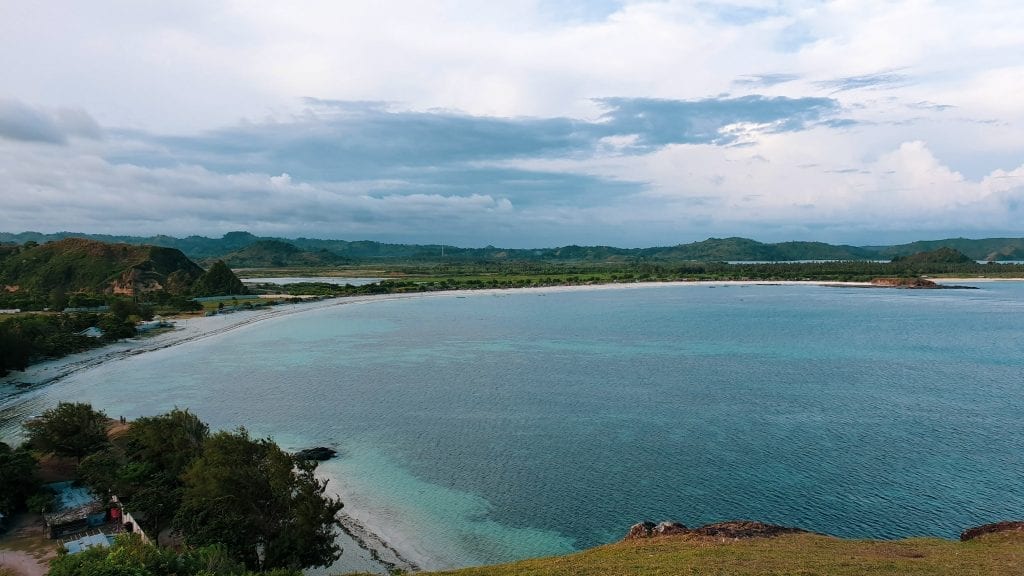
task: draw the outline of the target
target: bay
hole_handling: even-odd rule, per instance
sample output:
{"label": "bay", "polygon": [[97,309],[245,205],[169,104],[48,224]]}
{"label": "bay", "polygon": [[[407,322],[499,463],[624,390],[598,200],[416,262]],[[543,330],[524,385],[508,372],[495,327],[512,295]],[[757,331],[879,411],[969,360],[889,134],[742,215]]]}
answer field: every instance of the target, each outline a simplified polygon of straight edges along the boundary
{"label": "bay", "polygon": [[186,406],[216,428],[243,426],[293,449],[322,444],[340,447],[341,457],[321,466],[345,501],[347,513],[421,567],[460,566],[560,553],[618,540],[635,521],[671,519],[692,525],[737,518],[758,519],[846,537],[955,536],[967,526],[1024,516],[1024,283],[990,282],[970,291],[883,290],[793,285],[672,285],[628,289],[485,292],[345,305],[263,321],[222,335],[97,366],[37,390],[0,399],[0,430],[10,437],[20,418],[65,400],[88,401],[116,416],[137,417]]}

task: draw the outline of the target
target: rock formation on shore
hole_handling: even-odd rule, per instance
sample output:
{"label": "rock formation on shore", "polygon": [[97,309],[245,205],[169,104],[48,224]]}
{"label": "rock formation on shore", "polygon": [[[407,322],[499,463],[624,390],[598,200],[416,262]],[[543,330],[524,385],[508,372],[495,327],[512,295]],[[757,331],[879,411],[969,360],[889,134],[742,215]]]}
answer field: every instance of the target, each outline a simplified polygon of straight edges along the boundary
{"label": "rock formation on shore", "polygon": [[[649,521],[640,522],[630,527],[624,540],[636,540],[673,535],[688,535],[728,539],[741,539],[777,536],[787,534],[810,533],[804,529],[768,524],[756,521],[736,520],[709,524],[691,530],[684,525],[676,522],[663,522],[656,524]],[[968,541],[988,534],[1008,532],[1024,532],[1024,521],[1004,521],[978,526],[964,530],[960,536],[960,541]]]}
{"label": "rock formation on shore", "polygon": [[643,522],[633,525],[626,536],[626,540],[631,540],[663,536],[684,534],[698,536],[717,538],[738,539],[775,536],[783,534],[806,533],[807,531],[797,528],[774,525],[754,521],[738,520],[709,524],[693,529],[688,529],[685,525],[674,522],[664,522],[657,524],[650,522]]}
{"label": "rock formation on shore", "polygon": [[960,536],[960,541],[968,541],[983,535],[1002,532],[1020,532],[1024,533],[1024,521],[1003,521],[970,528],[962,532]]}

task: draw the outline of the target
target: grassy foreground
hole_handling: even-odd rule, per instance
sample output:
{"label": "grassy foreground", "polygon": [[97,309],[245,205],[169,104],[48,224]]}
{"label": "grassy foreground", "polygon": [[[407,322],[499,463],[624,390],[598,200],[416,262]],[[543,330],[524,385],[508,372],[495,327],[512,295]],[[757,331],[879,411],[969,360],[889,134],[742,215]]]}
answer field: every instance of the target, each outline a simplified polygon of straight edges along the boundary
{"label": "grassy foreground", "polygon": [[768,575],[807,576],[919,575],[940,576],[1019,576],[1024,573],[1024,532],[991,534],[966,542],[929,538],[919,538],[896,541],[849,540],[811,534],[792,534],[774,537],[724,541],[683,535],[620,542],[565,556],[528,560],[510,564],[436,573],[455,576],[522,576],[526,575],[561,576],[633,576],[764,576]]}

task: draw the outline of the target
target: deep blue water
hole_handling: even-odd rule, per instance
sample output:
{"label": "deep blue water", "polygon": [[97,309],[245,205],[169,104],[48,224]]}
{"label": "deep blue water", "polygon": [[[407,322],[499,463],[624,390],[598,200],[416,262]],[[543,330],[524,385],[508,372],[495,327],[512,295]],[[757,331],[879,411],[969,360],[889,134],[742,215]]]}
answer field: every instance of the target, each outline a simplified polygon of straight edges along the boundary
{"label": "deep blue water", "polygon": [[672,286],[614,290],[453,295],[345,306],[261,322],[222,336],[100,366],[16,400],[37,411],[62,399],[89,400],[115,417],[151,414],[177,406],[188,407],[216,427],[245,426],[291,447],[327,443],[342,447],[343,457],[327,464],[353,515],[430,566],[472,564],[568,551],[616,540],[637,520],[675,520],[691,525],[744,517],[848,537],[956,536],[965,527],[1024,515],[1024,283],[984,283],[978,291],[927,291],[785,286]]}

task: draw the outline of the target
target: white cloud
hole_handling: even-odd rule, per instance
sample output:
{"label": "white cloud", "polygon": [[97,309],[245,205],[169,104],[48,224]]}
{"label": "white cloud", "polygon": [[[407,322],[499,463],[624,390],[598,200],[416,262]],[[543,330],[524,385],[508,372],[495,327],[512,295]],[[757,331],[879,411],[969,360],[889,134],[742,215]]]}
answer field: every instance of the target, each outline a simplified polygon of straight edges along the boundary
{"label": "white cloud", "polygon": [[[429,232],[428,218],[437,217],[472,243],[490,243],[492,232],[530,244],[528,235],[565,242],[632,240],[641,243],[690,240],[704,233],[856,240],[913,229],[937,234],[992,230],[1022,233],[1019,215],[1024,138],[1024,72],[1024,4],[1012,1],[752,0],[701,2],[677,0],[624,2],[596,12],[534,0],[482,3],[465,0],[373,2],[369,0],[276,2],[186,0],[172,4],[43,0],[9,5],[0,21],[0,173],[7,183],[0,191],[0,229],[90,226],[188,233],[244,227],[302,232],[305,218],[330,235],[412,236]],[[174,142],[134,136],[179,134],[198,140],[245,119],[259,127],[269,118],[288,128],[307,112],[301,98],[392,102],[392,109],[420,111],[439,109],[510,119],[567,117],[585,121],[600,117],[600,97],[700,100],[722,95],[836,99],[845,124],[777,135],[747,120],[724,128],[735,147],[675,143],[635,156],[640,136],[610,134],[590,153],[548,151],[542,159],[519,153],[466,161],[474,168],[504,166],[648,185],[617,191],[534,187],[528,203],[497,182],[446,189],[444,182],[424,183],[397,171],[337,174],[317,180],[250,150],[242,163],[233,149],[186,150]],[[25,198],[43,200],[62,209],[32,212]]]}

